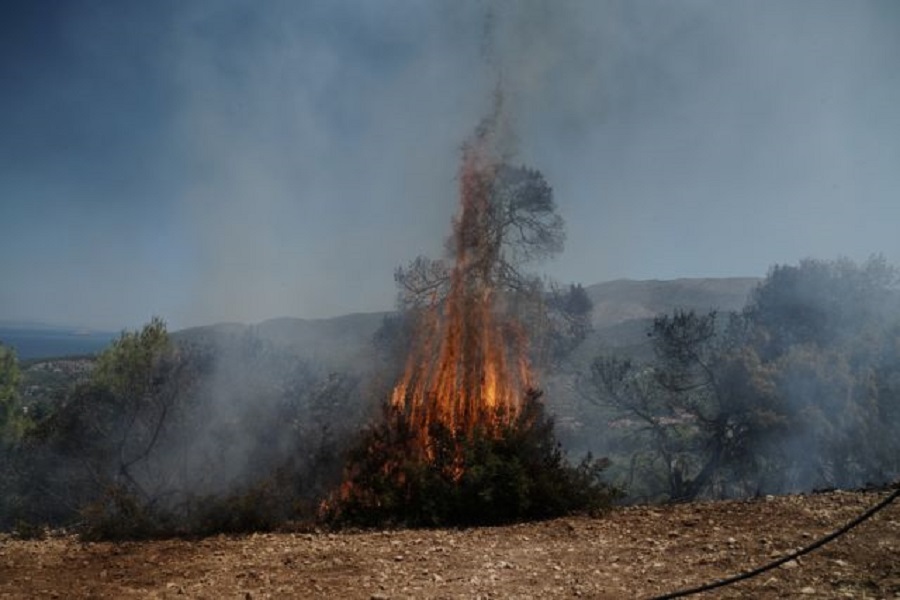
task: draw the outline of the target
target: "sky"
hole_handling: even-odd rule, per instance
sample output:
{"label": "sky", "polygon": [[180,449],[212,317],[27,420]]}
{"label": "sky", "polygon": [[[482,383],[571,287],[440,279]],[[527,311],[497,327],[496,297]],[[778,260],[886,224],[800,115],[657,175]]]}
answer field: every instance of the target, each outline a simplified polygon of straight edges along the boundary
{"label": "sky", "polygon": [[564,253],[533,268],[562,282],[590,284],[620,278],[763,276],[773,264],[792,264],[805,257],[865,259],[876,253],[900,265],[900,3],[830,0],[517,1],[461,0],[216,0],[8,0],[0,5],[0,321],[37,321],[113,330],[138,327],[157,314],[173,329],[224,321],[255,322],[279,316],[318,318],[393,308],[396,291],[392,272],[419,255],[440,256],[457,205],[456,178],[461,146],[490,108],[494,91],[502,88],[517,139],[515,161],[540,170],[551,185],[568,234]]}

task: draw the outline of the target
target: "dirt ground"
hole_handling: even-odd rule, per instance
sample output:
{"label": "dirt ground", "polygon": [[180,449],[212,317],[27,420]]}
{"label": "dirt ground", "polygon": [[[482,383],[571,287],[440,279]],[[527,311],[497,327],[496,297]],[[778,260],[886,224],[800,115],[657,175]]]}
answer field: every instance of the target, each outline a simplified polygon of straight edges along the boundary
{"label": "dirt ground", "polygon": [[[131,543],[82,543],[71,537],[53,537],[40,541],[0,540],[0,598],[358,598],[372,600],[402,598],[645,598],[727,576],[762,564],[801,547],[840,526],[886,496],[887,492],[836,492],[818,495],[781,497],[742,502],[716,502],[674,506],[622,508],[603,518],[573,518],[505,527],[458,530],[411,530],[346,533],[290,533]],[[899,500],[845,536],[804,557],[755,578],[705,595],[724,598],[900,598],[900,504]]]}

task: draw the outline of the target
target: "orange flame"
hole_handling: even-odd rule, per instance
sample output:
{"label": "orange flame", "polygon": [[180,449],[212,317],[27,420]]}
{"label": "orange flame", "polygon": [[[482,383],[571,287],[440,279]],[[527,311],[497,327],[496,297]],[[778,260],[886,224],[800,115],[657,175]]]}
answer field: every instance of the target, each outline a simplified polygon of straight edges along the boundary
{"label": "orange flame", "polygon": [[[503,144],[502,94],[495,95],[494,111],[477,128],[473,140],[464,146],[459,176],[460,209],[454,221],[451,242],[454,264],[443,284],[425,287],[434,290],[426,307],[418,313],[415,334],[403,373],[393,390],[382,427],[372,428],[363,452],[348,465],[342,486],[320,506],[320,514],[336,516],[346,507],[365,507],[378,511],[382,499],[367,478],[371,475],[389,479],[398,491],[404,489],[407,463],[439,465],[444,474],[458,481],[464,472],[464,446],[453,442],[471,440],[474,433],[499,438],[520,416],[523,402],[536,385],[528,359],[527,336],[511,309],[513,294],[501,283],[510,281],[504,247],[504,232],[508,229],[511,207],[500,201],[499,176],[503,162],[499,149]],[[448,448],[446,434],[452,436]]]}
{"label": "orange flame", "polygon": [[527,343],[523,328],[515,319],[504,314],[503,294],[495,282],[501,242],[497,212],[491,203],[498,163],[490,153],[485,135],[479,135],[475,143],[464,148],[460,176],[460,213],[454,221],[453,244],[455,263],[450,274],[448,294],[441,300],[433,297],[418,325],[416,344],[409,355],[404,374],[393,390],[391,404],[405,415],[423,451],[430,457],[432,450],[430,431],[433,425],[440,424],[456,435],[464,435],[480,428],[493,435],[518,415],[521,401],[534,382],[527,356]]}

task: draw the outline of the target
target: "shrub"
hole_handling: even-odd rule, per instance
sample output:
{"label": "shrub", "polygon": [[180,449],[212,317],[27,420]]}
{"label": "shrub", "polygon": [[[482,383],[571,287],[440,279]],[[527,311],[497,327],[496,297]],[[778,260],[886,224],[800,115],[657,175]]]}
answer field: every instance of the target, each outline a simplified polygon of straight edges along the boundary
{"label": "shrub", "polygon": [[113,541],[145,539],[171,535],[172,525],[166,514],[153,509],[128,490],[120,486],[110,486],[101,498],[85,506],[81,511],[82,522],[79,531],[81,539],[88,541],[106,540]]}
{"label": "shrub", "polygon": [[183,535],[200,536],[219,534],[238,534],[273,530],[285,520],[284,510],[280,502],[281,498],[270,479],[224,496],[209,496],[193,499],[189,512],[181,526],[179,533]]}
{"label": "shrub", "polygon": [[520,415],[509,425],[492,435],[484,428],[465,435],[436,425],[430,433],[434,443],[429,457],[418,451],[409,424],[399,411],[388,407],[382,423],[366,432],[350,454],[344,484],[323,506],[321,517],[334,526],[460,526],[493,525],[529,520],[544,519],[580,512],[595,514],[608,508],[619,493],[602,481],[602,473],[609,461],[586,458],[577,466],[571,466],[553,434],[553,420],[545,414],[539,392],[530,392]]}

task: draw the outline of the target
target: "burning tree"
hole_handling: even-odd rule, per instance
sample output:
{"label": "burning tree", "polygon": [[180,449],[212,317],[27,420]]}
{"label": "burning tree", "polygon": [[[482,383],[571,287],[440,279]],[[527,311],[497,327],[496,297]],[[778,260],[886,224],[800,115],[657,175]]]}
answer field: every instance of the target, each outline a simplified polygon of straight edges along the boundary
{"label": "burning tree", "polygon": [[392,393],[391,405],[408,417],[422,450],[431,457],[433,444],[429,437],[432,426],[438,424],[460,435],[471,435],[477,427],[495,433],[516,418],[526,393],[536,385],[528,358],[527,335],[521,319],[524,312],[534,312],[534,304],[540,301],[540,281],[523,273],[520,268],[525,261],[560,250],[563,242],[563,221],[555,212],[552,190],[538,171],[507,166],[497,151],[495,137],[498,120],[496,114],[479,127],[473,140],[464,146],[460,178],[460,211],[447,244],[452,264],[419,258],[408,269],[397,272],[405,302],[418,308],[417,334],[402,377]]}
{"label": "burning tree", "polygon": [[604,465],[589,459],[576,470],[569,467],[552,434],[552,421],[544,414],[530,361],[526,322],[539,321],[545,310],[542,280],[521,270],[526,262],[560,251],[564,240],[563,221],[556,213],[552,190],[538,170],[509,166],[505,152],[502,101],[498,94],[494,112],[480,124],[472,138],[463,146],[459,180],[460,208],[447,244],[448,259],[435,261],[420,257],[396,274],[402,305],[414,315],[414,334],[405,367],[385,407],[385,418],[351,455],[346,479],[337,497],[326,504],[326,514],[369,524],[393,519],[411,524],[494,522],[560,514],[576,508],[599,507],[610,499],[609,491],[596,477]]}

